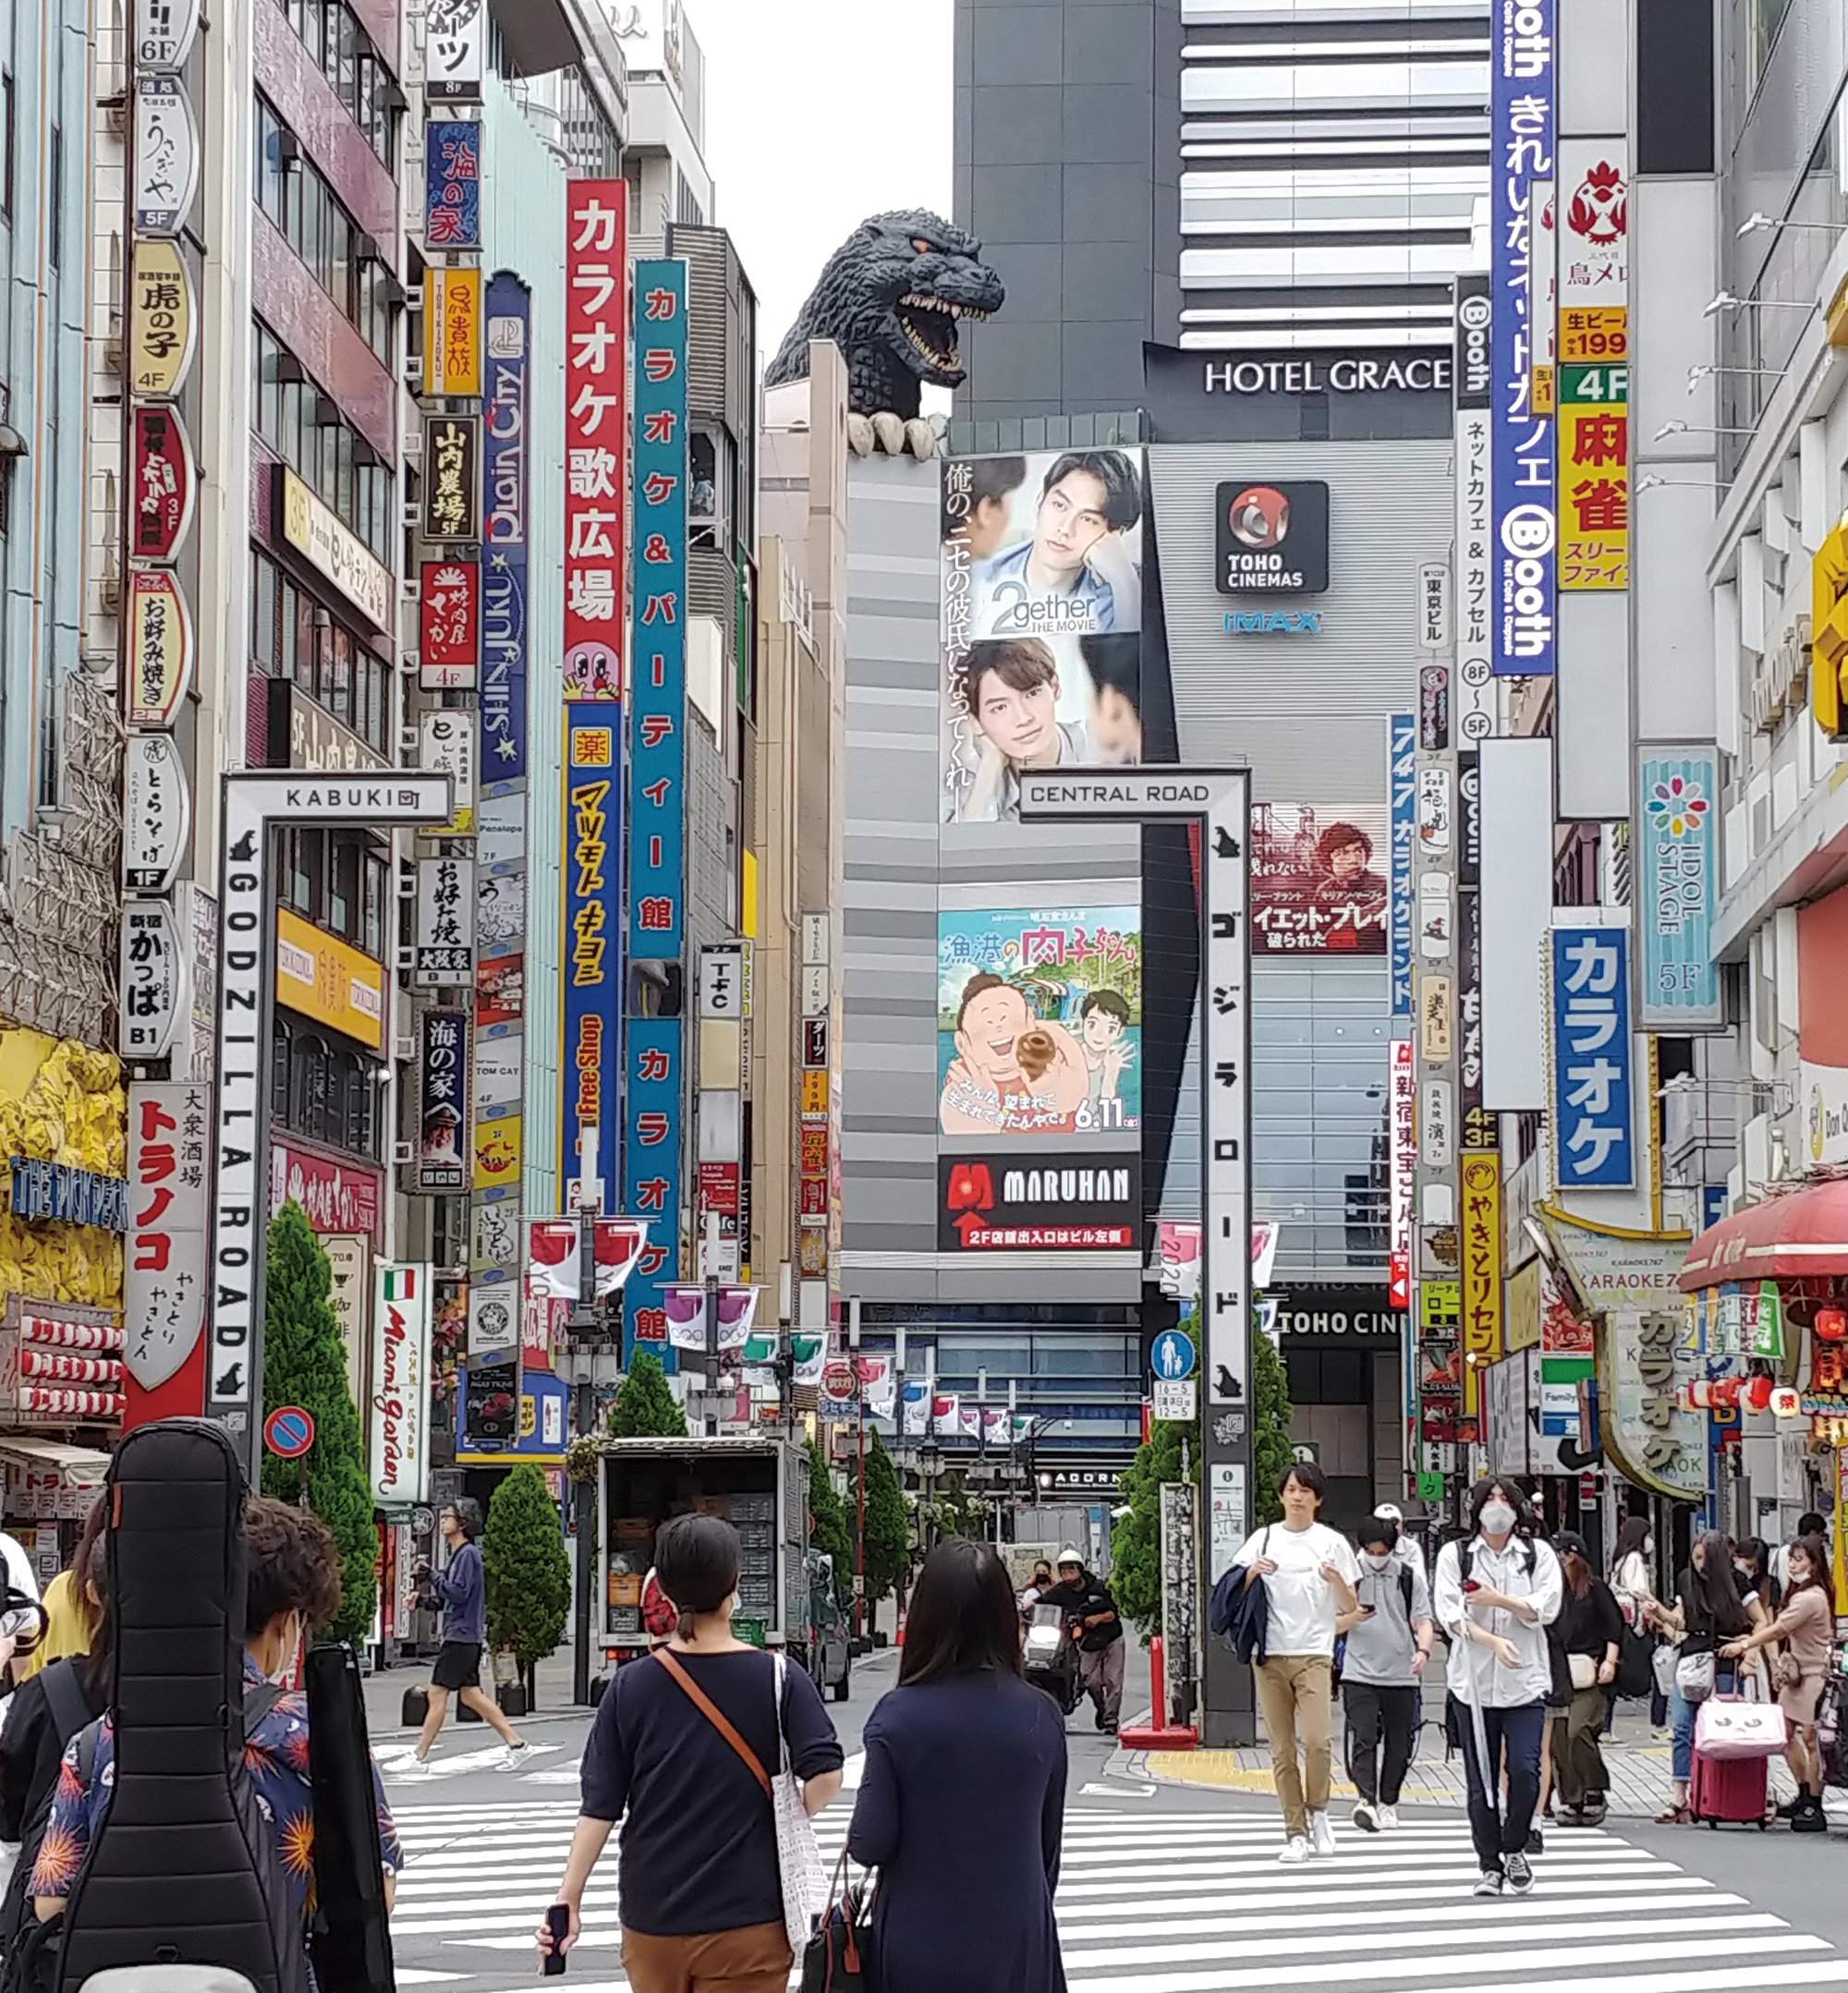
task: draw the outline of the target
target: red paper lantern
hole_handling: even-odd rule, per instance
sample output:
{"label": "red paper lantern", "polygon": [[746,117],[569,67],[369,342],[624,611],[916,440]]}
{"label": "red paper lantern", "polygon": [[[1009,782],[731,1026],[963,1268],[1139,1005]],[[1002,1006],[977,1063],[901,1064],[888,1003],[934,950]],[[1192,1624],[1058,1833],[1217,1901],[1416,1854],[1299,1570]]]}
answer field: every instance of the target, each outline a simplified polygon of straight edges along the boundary
{"label": "red paper lantern", "polygon": [[1769,1406],[1774,1387],[1771,1379],[1767,1376],[1755,1376],[1746,1382],[1744,1393],[1744,1399],[1746,1405],[1754,1411],[1764,1411]]}
{"label": "red paper lantern", "polygon": [[1813,1326],[1816,1336],[1825,1343],[1839,1343],[1848,1338],[1848,1311],[1834,1306],[1817,1310]]}

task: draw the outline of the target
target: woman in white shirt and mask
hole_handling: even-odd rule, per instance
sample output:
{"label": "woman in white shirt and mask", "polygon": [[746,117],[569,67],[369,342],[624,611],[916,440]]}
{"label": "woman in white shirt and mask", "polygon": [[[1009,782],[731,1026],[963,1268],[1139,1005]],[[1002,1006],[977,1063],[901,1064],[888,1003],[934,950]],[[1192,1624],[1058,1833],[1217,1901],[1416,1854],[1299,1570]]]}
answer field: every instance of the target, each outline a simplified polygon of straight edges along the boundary
{"label": "woman in white shirt and mask", "polygon": [[[1465,1768],[1472,1836],[1481,1875],[1474,1892],[1481,1898],[1527,1894],[1534,1883],[1526,1850],[1538,1797],[1540,1759],[1552,1673],[1546,1630],[1562,1610],[1562,1578],[1555,1554],[1546,1543],[1520,1531],[1533,1523],[1522,1484],[1508,1477],[1491,1477],[1477,1485],[1470,1499],[1470,1537],[1446,1546],[1438,1557],[1433,1584],[1434,1613],[1452,1641],[1447,1683],[1461,1707],[1459,1728]],[[1505,1811],[1498,1812],[1495,1796],[1505,1753],[1508,1785]]]}
{"label": "woman in white shirt and mask", "polygon": [[[1275,1787],[1283,1811],[1286,1842],[1281,1861],[1292,1865],[1337,1851],[1330,1814],[1332,1665],[1337,1615],[1356,1612],[1358,1559],[1345,1537],[1318,1520],[1327,1488],[1326,1477],[1313,1462],[1295,1462],[1277,1484],[1284,1519],[1253,1534],[1236,1553],[1233,1564],[1245,1570],[1245,1585],[1265,1585],[1268,1624],[1264,1659],[1254,1666],[1258,1696],[1269,1743]],[[1297,1739],[1300,1729],[1303,1764],[1298,1765]]]}

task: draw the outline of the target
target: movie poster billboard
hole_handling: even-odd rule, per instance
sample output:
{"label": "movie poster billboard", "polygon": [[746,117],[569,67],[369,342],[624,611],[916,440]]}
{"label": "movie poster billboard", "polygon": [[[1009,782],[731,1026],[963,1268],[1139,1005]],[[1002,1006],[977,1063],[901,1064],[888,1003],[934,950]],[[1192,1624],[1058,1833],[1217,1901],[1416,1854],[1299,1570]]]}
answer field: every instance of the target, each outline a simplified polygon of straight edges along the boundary
{"label": "movie poster billboard", "polygon": [[1146,480],[1140,451],[1083,449],[946,460],[943,469],[942,532],[942,820],[957,823],[1016,821],[1021,768],[1133,765],[1142,760],[1140,630]]}
{"label": "movie poster billboard", "polygon": [[1139,907],[943,911],[939,916],[938,1056],[941,1131],[950,1138],[1082,1136],[1137,1130],[1141,1124],[1142,942]]}
{"label": "movie poster billboard", "polygon": [[1350,954],[1385,955],[1388,943],[1392,831],[1388,807],[1375,803],[1334,808],[1287,804],[1254,804],[1250,820],[1253,954],[1270,956]]}

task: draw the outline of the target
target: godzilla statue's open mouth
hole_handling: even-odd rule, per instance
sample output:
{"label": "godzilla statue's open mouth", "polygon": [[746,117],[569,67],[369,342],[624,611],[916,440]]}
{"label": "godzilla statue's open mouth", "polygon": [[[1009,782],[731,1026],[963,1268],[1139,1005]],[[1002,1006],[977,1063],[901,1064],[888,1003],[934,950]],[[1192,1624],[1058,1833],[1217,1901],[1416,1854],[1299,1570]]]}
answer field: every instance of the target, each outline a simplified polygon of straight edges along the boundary
{"label": "godzilla statue's open mouth", "polygon": [[911,293],[898,299],[894,309],[900,324],[911,343],[934,370],[943,373],[960,375],[963,370],[958,352],[956,320],[966,317],[983,322],[991,317],[989,312]]}

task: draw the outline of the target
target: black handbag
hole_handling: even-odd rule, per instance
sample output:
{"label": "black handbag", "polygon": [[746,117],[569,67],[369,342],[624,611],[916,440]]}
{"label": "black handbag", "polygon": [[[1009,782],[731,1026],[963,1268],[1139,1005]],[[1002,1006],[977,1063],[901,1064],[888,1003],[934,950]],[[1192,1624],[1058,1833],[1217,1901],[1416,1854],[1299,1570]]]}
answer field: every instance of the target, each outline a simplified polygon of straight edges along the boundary
{"label": "black handbag", "polygon": [[857,1886],[853,1883],[848,1857],[844,1851],[836,1868],[828,1904],[804,1950],[798,1993],[878,1993],[878,1980],[872,1955],[871,1907],[876,1889],[875,1878],[869,1871]]}
{"label": "black handbag", "polygon": [[1625,1697],[1640,1697],[1650,1694],[1655,1686],[1653,1664],[1656,1643],[1655,1636],[1645,1629],[1625,1625],[1621,1642],[1619,1665],[1615,1686],[1618,1695]]}

